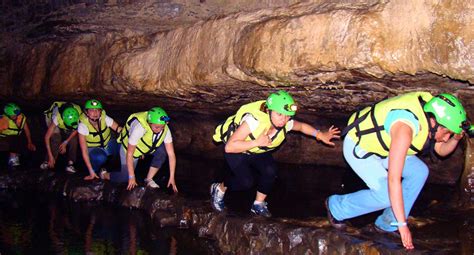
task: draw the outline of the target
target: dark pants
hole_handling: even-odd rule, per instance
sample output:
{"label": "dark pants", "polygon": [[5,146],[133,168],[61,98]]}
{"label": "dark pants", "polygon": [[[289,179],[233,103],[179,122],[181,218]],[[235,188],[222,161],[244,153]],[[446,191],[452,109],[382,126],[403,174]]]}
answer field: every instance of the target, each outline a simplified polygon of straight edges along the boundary
{"label": "dark pants", "polygon": [[277,167],[271,153],[267,151],[267,153],[254,154],[234,153],[224,153],[224,157],[229,167],[230,167],[231,175],[226,178],[225,185],[232,191],[241,191],[251,189],[254,185],[254,175],[257,179],[257,191],[264,194],[269,194],[271,190],[277,175]]}
{"label": "dark pants", "polygon": [[12,153],[19,153],[22,142],[23,135],[16,135],[14,136],[10,136],[0,137],[0,151],[6,151]]}
{"label": "dark pants", "polygon": [[[53,155],[54,158],[57,158],[59,151],[59,147],[63,141],[64,141],[69,137],[70,133],[62,131],[58,133],[54,132],[51,137],[50,140],[51,151]],[[66,147],[67,159],[69,161],[76,162],[77,153],[78,141],[78,136],[76,135],[75,137],[70,140]],[[48,155],[47,154],[44,161],[48,161]]]}
{"label": "dark pants", "polygon": [[[111,182],[115,182],[120,183],[128,182],[128,169],[126,163],[126,152],[122,145],[120,147],[121,171],[119,172],[110,172],[110,178]],[[160,168],[165,161],[167,156],[166,150],[163,142],[155,151],[153,154],[153,158],[150,166],[158,168]],[[138,158],[134,158],[133,161],[133,166],[136,171],[137,161],[138,163]]]}

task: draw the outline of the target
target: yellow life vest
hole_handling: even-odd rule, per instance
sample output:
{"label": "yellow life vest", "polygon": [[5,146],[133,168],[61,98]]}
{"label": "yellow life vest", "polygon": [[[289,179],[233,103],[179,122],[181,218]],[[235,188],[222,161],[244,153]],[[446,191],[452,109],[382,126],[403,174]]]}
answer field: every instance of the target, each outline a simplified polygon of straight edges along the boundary
{"label": "yellow life vest", "polygon": [[8,128],[0,132],[0,137],[13,136],[17,136],[21,134],[24,128],[26,121],[26,116],[23,114],[21,114],[17,117],[20,118],[20,126],[16,126],[18,125],[12,119],[5,115],[2,117],[5,118],[8,120]]}
{"label": "yellow life vest", "polygon": [[52,104],[48,110],[44,111],[45,116],[53,122],[52,118],[52,114],[53,114],[55,108],[58,108],[58,113],[56,116],[58,122],[58,126],[60,129],[69,131],[73,129],[70,129],[65,125],[62,117],[62,113],[64,109],[68,106],[73,106],[78,112],[80,116],[82,114],[82,110],[80,106],[76,104],[72,103],[69,103],[61,101],[57,101]]}
{"label": "yellow life vest", "polygon": [[139,141],[134,152],[133,157],[138,158],[143,155],[151,154],[162,144],[167,133],[169,129],[166,124],[159,136],[153,139],[154,134],[152,130],[147,121],[148,112],[141,112],[130,115],[117,141],[117,142],[122,144],[122,145],[126,152],[128,145],[129,133],[130,127],[133,121],[137,120],[145,130],[143,137]]}
{"label": "yellow life vest", "polygon": [[[272,125],[269,114],[261,110],[263,104],[265,104],[265,100],[255,102],[251,103],[241,106],[235,115],[230,116],[226,121],[220,124],[216,127],[215,132],[213,136],[213,140],[217,142],[221,142],[226,143],[230,137],[235,131],[239,126],[244,115],[248,113],[250,114],[258,121],[259,125],[245,140],[248,141],[255,140],[264,130],[268,130]],[[262,147],[254,147],[246,152],[251,154],[268,152],[275,149],[282,144],[286,137],[287,129],[288,122],[283,128],[278,130],[276,134],[271,138],[272,142],[270,146]]]}
{"label": "yellow life vest", "polygon": [[90,147],[101,147],[103,148],[107,146],[109,141],[111,137],[111,134],[110,127],[107,126],[105,121],[106,117],[106,113],[103,109],[101,112],[101,116],[100,116],[98,130],[89,122],[89,119],[85,113],[82,113],[80,117],[80,122],[84,124],[88,129],[89,133],[85,138],[86,138],[87,146]]}
{"label": "yellow life vest", "polygon": [[413,137],[410,147],[407,153],[409,155],[414,155],[421,151],[428,138],[429,130],[428,120],[423,109],[424,103],[429,101],[433,96],[427,92],[411,92],[406,94],[400,95],[380,102],[355,113],[351,116],[348,122],[348,127],[343,131],[357,143],[357,145],[368,153],[363,156],[356,155],[354,150],[354,155],[358,158],[366,158],[373,154],[383,157],[387,157],[391,143],[391,137],[384,129],[384,125],[387,115],[393,110],[406,110],[411,112],[418,120],[420,125],[420,129],[417,134]]}

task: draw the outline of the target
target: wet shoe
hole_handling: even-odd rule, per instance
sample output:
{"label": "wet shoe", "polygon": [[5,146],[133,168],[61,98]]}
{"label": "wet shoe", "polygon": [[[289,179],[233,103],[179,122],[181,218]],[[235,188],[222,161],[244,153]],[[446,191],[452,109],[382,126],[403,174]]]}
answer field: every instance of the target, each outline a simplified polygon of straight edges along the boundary
{"label": "wet shoe", "polygon": [[105,168],[101,168],[99,176],[102,180],[106,179],[107,170]]}
{"label": "wet shoe", "polygon": [[399,239],[401,238],[400,234],[398,230],[392,231],[386,231],[380,228],[375,224],[373,224],[373,229],[374,227],[375,232],[382,234],[385,234],[389,236],[394,238]]}
{"label": "wet shoe", "polygon": [[345,229],[347,226],[344,221],[340,221],[334,218],[329,208],[328,201],[329,198],[328,197],[325,201],[325,205],[327,213],[327,217],[330,224],[335,228],[341,230],[341,229]]}
{"label": "wet shoe", "polygon": [[213,183],[210,188],[211,202],[213,209],[219,212],[222,212],[224,209],[224,195],[225,193],[219,190],[219,187],[220,183]]}
{"label": "wet shoe", "polygon": [[155,189],[158,188],[160,188],[160,186],[152,179],[149,180],[145,179],[145,184],[146,182],[147,187]]}
{"label": "wet shoe", "polygon": [[46,170],[50,167],[48,167],[48,163],[49,162],[45,161],[40,165],[40,169],[45,170]]}
{"label": "wet shoe", "polygon": [[76,171],[74,165],[71,164],[69,165],[64,169],[68,172],[71,173],[76,173]]}
{"label": "wet shoe", "polygon": [[14,155],[16,156],[10,156],[9,160],[8,161],[8,165],[11,167],[16,167],[20,165],[20,163],[18,155]]}
{"label": "wet shoe", "polygon": [[269,211],[267,207],[267,203],[265,202],[264,202],[256,204],[254,203],[251,208],[251,212],[255,214],[255,215],[262,216],[268,218],[272,216],[272,215]]}

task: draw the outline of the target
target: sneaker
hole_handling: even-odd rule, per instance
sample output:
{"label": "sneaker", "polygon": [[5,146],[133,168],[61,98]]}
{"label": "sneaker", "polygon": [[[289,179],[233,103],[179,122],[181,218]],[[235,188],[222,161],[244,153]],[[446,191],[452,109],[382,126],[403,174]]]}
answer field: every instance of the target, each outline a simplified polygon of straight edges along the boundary
{"label": "sneaker", "polygon": [[40,165],[40,169],[45,170],[47,170],[49,168],[48,163],[49,162],[45,161]]}
{"label": "sneaker", "polygon": [[154,188],[152,189],[160,188],[160,186],[152,179],[145,179],[145,184],[146,182],[147,187]]}
{"label": "sneaker", "polygon": [[251,212],[255,214],[255,215],[262,216],[268,218],[269,218],[272,216],[267,207],[267,203],[265,202],[261,202],[263,203],[257,203],[259,204],[254,203],[251,208]]}
{"label": "sneaker", "polygon": [[334,218],[329,208],[328,201],[329,198],[328,197],[325,201],[325,205],[327,213],[327,217],[330,224],[335,228],[340,230],[346,228],[347,225],[343,222],[345,221],[340,221]]}
{"label": "sneaker", "polygon": [[19,158],[18,155],[14,155],[16,156],[10,156],[8,163],[9,166],[14,167],[19,166],[20,164]]}
{"label": "sneaker", "polygon": [[71,164],[69,165],[64,169],[68,172],[71,173],[75,173],[76,171],[74,165]]}
{"label": "sneaker", "polygon": [[220,183],[213,183],[210,188],[211,202],[213,209],[219,212],[222,212],[224,209],[224,195],[219,193],[225,193],[219,190],[219,187]]}
{"label": "sneaker", "polygon": [[99,176],[103,181],[106,177],[107,171],[105,168],[101,168]]}

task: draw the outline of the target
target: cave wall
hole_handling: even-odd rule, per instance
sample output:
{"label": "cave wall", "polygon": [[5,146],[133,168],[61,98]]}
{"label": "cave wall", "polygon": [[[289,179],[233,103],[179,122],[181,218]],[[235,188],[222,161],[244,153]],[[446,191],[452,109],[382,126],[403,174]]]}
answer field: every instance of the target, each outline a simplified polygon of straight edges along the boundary
{"label": "cave wall", "polygon": [[[325,129],[334,121],[342,128],[349,114],[355,110],[388,97],[415,90],[426,90],[434,93],[450,92],[459,96],[471,117],[474,103],[474,92],[471,85],[474,80],[474,31],[474,1],[452,0],[448,1],[366,0],[263,1],[175,0],[160,1],[144,0],[87,1],[45,0],[41,1],[2,1],[0,14],[0,101],[13,100],[28,108],[48,105],[52,100],[72,100],[80,103],[89,97],[96,97],[112,108],[133,111],[159,105],[170,111],[202,115],[209,121],[189,121],[186,117],[177,121],[176,133],[187,133],[176,140],[177,147],[197,153],[209,152],[210,158],[217,154],[215,145],[207,138],[212,134],[216,119],[222,119],[244,103],[265,98],[271,90],[286,89],[292,93],[300,107],[302,119]],[[335,149],[325,147],[301,136],[293,136],[275,156],[280,160],[295,163],[345,165],[339,143]],[[452,184],[462,167],[448,178]],[[443,180],[445,172],[440,169],[437,179]],[[448,169],[458,169],[456,163]]]}

